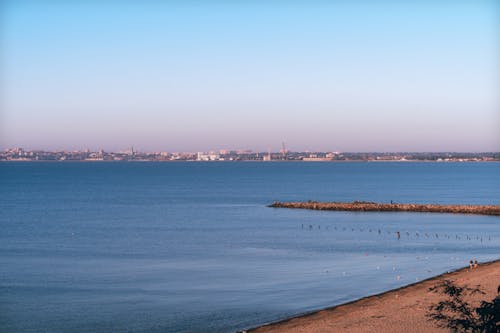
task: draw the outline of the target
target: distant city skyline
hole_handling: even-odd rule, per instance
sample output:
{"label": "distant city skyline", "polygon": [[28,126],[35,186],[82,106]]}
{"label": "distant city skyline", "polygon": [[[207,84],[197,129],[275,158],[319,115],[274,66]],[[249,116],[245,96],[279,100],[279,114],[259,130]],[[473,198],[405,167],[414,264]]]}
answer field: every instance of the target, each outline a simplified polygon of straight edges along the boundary
{"label": "distant city skyline", "polygon": [[393,2],[291,1],[278,0],[245,2],[209,1],[91,1],[78,2],[6,0],[0,4],[0,101],[0,149],[20,147],[30,150],[93,150],[120,151],[132,146],[143,151],[204,151],[225,149],[280,150],[282,141],[293,151],[394,152],[500,152],[500,3],[494,0]]}
{"label": "distant city skyline", "polygon": [[349,162],[353,161],[374,162],[412,162],[417,161],[440,162],[500,162],[500,152],[469,153],[447,152],[436,152],[417,153],[401,152],[397,153],[379,152],[305,152],[289,151],[284,146],[281,151],[258,152],[250,150],[225,150],[205,152],[142,152],[131,148],[124,151],[111,152],[102,150],[94,151],[88,149],[76,151],[31,151],[20,148],[8,149],[0,152],[0,162],[44,162],[48,161],[73,162],[105,161],[112,162],[126,161],[157,162],[197,161],[204,162],[241,161],[268,162],[272,161],[315,162]]}

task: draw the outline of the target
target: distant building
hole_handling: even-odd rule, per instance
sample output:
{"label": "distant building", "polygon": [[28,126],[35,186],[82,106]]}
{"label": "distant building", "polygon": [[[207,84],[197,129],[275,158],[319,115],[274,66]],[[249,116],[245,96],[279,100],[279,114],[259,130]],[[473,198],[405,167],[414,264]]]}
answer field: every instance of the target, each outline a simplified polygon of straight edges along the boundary
{"label": "distant building", "polygon": [[220,160],[220,155],[216,153],[212,152],[211,152],[207,154],[203,152],[198,152],[197,155],[197,161],[215,161]]}
{"label": "distant building", "polygon": [[321,162],[330,161],[333,159],[333,155],[328,154],[327,153],[325,157],[320,157],[316,154],[309,154],[309,157],[305,157],[302,159],[303,161],[312,162]]}

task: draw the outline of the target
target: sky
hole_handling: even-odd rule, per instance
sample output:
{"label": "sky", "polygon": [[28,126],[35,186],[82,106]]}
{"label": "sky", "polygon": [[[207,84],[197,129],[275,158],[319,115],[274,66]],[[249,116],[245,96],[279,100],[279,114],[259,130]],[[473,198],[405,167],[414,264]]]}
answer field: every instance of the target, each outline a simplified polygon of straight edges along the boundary
{"label": "sky", "polygon": [[28,149],[88,149],[122,150],[132,146],[141,151],[202,151],[222,149],[280,150],[282,141],[293,151],[500,151],[500,2],[495,0],[347,1],[292,0],[214,1],[116,1],[0,0],[0,148],[21,147]]}

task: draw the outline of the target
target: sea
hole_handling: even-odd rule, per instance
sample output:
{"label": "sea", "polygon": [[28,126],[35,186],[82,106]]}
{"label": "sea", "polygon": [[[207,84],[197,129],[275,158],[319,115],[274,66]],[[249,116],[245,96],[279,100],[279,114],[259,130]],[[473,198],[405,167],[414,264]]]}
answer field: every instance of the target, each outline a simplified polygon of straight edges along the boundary
{"label": "sea", "polygon": [[0,162],[0,332],[233,332],[386,291],[466,266],[471,258],[482,262],[500,259],[500,217],[491,216],[420,213],[335,212],[272,208],[267,206],[275,201],[360,201],[453,204],[500,204],[500,163],[350,162],[327,163],[311,162],[88,162]]}

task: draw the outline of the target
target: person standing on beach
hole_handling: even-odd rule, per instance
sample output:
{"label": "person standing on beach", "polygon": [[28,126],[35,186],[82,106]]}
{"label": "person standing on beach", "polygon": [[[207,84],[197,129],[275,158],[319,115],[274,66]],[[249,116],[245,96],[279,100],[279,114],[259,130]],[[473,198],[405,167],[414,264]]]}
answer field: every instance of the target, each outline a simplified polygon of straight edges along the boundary
{"label": "person standing on beach", "polygon": [[470,270],[474,269],[473,268],[473,262],[474,261],[470,260],[469,265]]}

